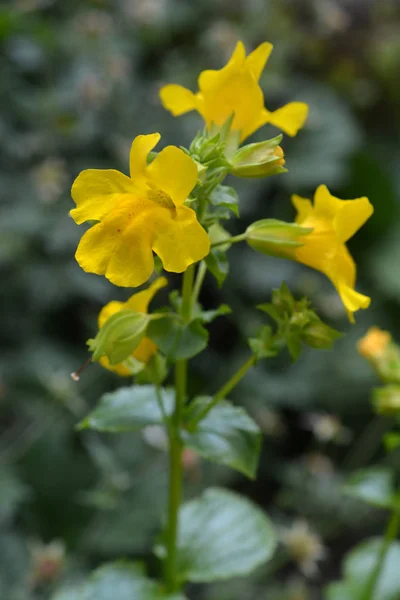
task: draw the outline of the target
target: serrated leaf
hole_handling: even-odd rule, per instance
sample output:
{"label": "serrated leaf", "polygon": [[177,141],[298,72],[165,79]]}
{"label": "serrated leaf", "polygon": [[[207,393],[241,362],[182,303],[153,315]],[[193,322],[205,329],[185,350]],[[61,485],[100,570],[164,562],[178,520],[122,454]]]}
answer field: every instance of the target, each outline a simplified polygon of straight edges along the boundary
{"label": "serrated leaf", "polygon": [[[380,553],[384,540],[379,538],[374,538],[363,542],[349,553],[346,557],[344,567],[345,575],[345,579],[353,593],[352,600],[361,600],[363,593],[377,563],[380,559]],[[377,580],[372,600],[398,600],[400,587],[400,542],[393,542],[388,550]]]}
{"label": "serrated leaf", "polygon": [[84,586],[81,596],[82,600],[184,600],[184,597],[179,594],[165,595],[158,583],[150,579],[145,575],[143,567],[135,563],[121,562],[106,565],[96,570],[92,576],[90,581]]}
{"label": "serrated leaf", "polygon": [[210,196],[210,202],[213,206],[218,207],[226,207],[230,209],[238,218],[239,214],[239,199],[237,193],[235,189],[231,187],[222,185],[218,185],[212,192]]}
{"label": "serrated leaf", "polygon": [[210,488],[200,498],[189,502],[182,507],[179,517],[178,557],[179,573],[182,581],[207,582],[239,576],[248,575],[257,567],[270,559],[274,552],[276,545],[275,535],[270,521],[264,512],[247,500],[236,494],[222,489]]}
{"label": "serrated leaf", "polygon": [[376,467],[363,469],[352,475],[347,481],[343,489],[346,493],[363,501],[371,505],[381,508],[389,508],[399,507],[399,499],[396,499],[393,481],[393,474],[389,469]]}
{"label": "serrated leaf", "polygon": [[165,317],[152,322],[148,327],[147,334],[167,357],[170,361],[182,360],[191,358],[199,353],[206,348],[208,341],[208,331],[202,326],[200,318],[192,321],[187,325],[176,319]]}
{"label": "serrated leaf", "polygon": [[[101,431],[115,432],[134,431],[146,426],[163,423],[163,416],[157,398],[157,391],[155,386],[151,385],[124,387],[102,396],[98,405],[90,414],[77,425],[79,429],[89,428]],[[171,415],[174,405],[174,390],[161,388],[161,397],[165,413]]]}
{"label": "serrated leaf", "polygon": [[190,419],[201,413],[211,400],[211,397],[198,397],[190,407],[190,414],[188,422],[188,429],[182,430],[182,438],[186,446],[190,447],[202,456],[215,462],[229,466],[241,472],[251,478],[255,478],[261,446],[261,433],[259,428],[246,412],[244,408],[235,406],[227,401],[222,401],[216,405],[196,427],[195,431],[190,431]]}

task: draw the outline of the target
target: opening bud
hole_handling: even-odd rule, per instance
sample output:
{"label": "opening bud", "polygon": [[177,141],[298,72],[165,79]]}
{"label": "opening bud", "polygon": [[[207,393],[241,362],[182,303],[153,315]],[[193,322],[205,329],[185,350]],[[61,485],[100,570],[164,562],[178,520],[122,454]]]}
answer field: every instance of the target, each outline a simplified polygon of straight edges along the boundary
{"label": "opening bud", "polygon": [[302,237],[311,233],[313,229],[302,227],[294,223],[288,223],[273,219],[263,219],[252,224],[248,227],[245,233],[247,243],[255,250],[264,254],[291,259],[295,258],[295,250],[304,244],[300,240]]}
{"label": "opening bud", "polygon": [[229,172],[236,176],[253,178],[270,176],[288,171],[284,167],[285,162],[283,150],[279,144],[282,139],[282,134],[272,139],[262,142],[249,144],[236,151],[230,159],[231,166]]}

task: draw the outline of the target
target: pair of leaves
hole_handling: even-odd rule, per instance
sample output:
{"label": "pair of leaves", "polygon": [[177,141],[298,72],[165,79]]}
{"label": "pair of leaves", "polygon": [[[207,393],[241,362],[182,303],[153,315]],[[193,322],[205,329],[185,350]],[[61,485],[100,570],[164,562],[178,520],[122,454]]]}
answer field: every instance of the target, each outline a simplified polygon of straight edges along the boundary
{"label": "pair of leaves", "polygon": [[[200,423],[191,429],[191,422],[212,400],[208,397],[200,397],[193,402],[187,415],[187,428],[181,431],[182,442],[205,458],[235,469],[251,478],[255,477],[261,445],[261,435],[258,427],[242,407],[236,407],[227,401],[222,401],[214,407]],[[163,424],[163,414],[171,416],[174,406],[174,389],[163,388],[159,391],[152,385],[122,387],[114,392],[106,394],[102,397],[98,406],[77,426],[81,429],[90,428],[100,431],[117,432],[134,431],[149,425]]]}

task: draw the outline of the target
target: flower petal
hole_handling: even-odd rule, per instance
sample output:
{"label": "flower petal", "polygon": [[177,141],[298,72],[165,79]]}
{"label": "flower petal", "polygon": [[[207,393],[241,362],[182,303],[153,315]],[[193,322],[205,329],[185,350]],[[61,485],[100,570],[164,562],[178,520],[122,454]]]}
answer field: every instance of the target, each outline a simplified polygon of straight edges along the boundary
{"label": "flower petal", "polygon": [[308,112],[308,108],[307,104],[300,102],[292,102],[274,111],[269,113],[269,122],[291,136],[295,136],[300,128],[302,128],[307,118]]}
{"label": "flower petal", "polygon": [[155,343],[149,338],[143,338],[135,350],[132,355],[135,359],[143,363],[147,363],[157,351],[157,347]]}
{"label": "flower petal", "polygon": [[88,220],[100,220],[112,210],[123,194],[132,192],[132,183],[129,177],[116,170],[87,169],[81,172],[75,180],[72,186],[71,195],[77,206],[77,208],[71,210],[70,214],[76,223],[80,224]]}
{"label": "flower petal", "polygon": [[194,263],[199,261],[209,253],[210,248],[210,244],[208,236],[206,232],[197,220],[196,213],[188,207],[184,206],[177,208],[177,213],[175,219],[169,218],[159,210],[155,216],[155,228],[158,233],[153,244],[153,249],[161,259],[165,270],[178,273],[185,271],[187,267]]}
{"label": "flower petal", "polygon": [[196,108],[196,95],[188,89],[176,84],[170,84],[161,88],[160,92],[160,96],[163,106],[175,116],[179,116]]}
{"label": "flower petal", "polygon": [[360,309],[365,309],[369,307],[371,300],[368,296],[361,294],[352,288],[348,286],[344,285],[339,285],[338,290],[339,294],[346,309],[350,322],[354,323],[355,320],[353,314],[356,311]]}
{"label": "flower petal", "polygon": [[257,47],[254,51],[250,53],[246,59],[246,67],[250,70],[256,81],[259,81],[260,77],[273,48],[272,44],[268,42],[264,42]]}
{"label": "flower petal", "polygon": [[119,375],[120,376],[125,377],[132,376],[132,375],[129,369],[125,366],[123,362],[119,363],[115,365],[111,365],[108,357],[106,356],[102,356],[99,360],[98,362],[105,368]]}
{"label": "flower petal", "polygon": [[312,204],[310,200],[297,195],[292,195],[291,200],[293,205],[297,211],[296,223],[301,224],[308,219],[313,212]]}
{"label": "flower petal", "polygon": [[168,281],[165,277],[161,277],[156,280],[146,289],[136,293],[132,295],[129,299],[125,304],[125,308],[129,308],[137,312],[148,313],[148,306],[152,299],[159,289],[168,285]]}
{"label": "flower petal", "polygon": [[124,230],[120,237],[118,244],[110,255],[105,275],[113,284],[123,287],[136,287],[147,281],[150,277],[154,268],[154,261],[151,247],[154,234],[152,227],[152,217],[147,213],[142,213],[135,218],[132,224]]}
{"label": "flower petal", "polygon": [[102,308],[98,316],[98,325],[99,329],[103,326],[108,319],[114,314],[127,307],[125,303],[118,301],[111,301]]}
{"label": "flower petal", "polygon": [[120,241],[121,231],[125,223],[124,218],[119,215],[119,219],[108,219],[97,224],[90,228],[82,237],[80,241],[76,252],[75,257],[82,269],[86,272],[102,275],[106,273],[110,259]]}
{"label": "flower petal", "polygon": [[355,234],[373,213],[374,209],[367,197],[360,198],[348,201],[342,201],[342,206],[334,221],[334,227],[339,240],[345,242]]}
{"label": "flower petal", "polygon": [[130,152],[130,175],[133,180],[138,179],[140,180],[141,176],[144,176],[147,166],[147,157],[159,141],[161,137],[159,133],[152,133],[154,134],[140,135],[133,140]]}
{"label": "flower petal", "polygon": [[198,175],[197,167],[194,161],[184,152],[178,148],[173,146],[168,146],[160,152],[151,164],[147,167],[147,175],[156,188],[166,192],[171,198],[176,206],[182,205],[196,184]]}

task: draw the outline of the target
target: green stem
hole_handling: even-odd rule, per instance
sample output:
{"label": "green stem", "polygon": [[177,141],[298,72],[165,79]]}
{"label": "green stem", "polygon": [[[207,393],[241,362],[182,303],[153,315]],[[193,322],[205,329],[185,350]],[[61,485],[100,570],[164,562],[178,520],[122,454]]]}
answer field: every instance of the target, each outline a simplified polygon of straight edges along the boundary
{"label": "green stem", "polygon": [[195,428],[200,421],[204,419],[207,414],[223,399],[225,398],[246,374],[249,369],[256,363],[257,359],[255,355],[252,355],[234,374],[218,391],[213,397],[211,401],[203,411],[201,411],[197,417],[191,422],[190,429]]}
{"label": "green stem", "polygon": [[199,295],[207,270],[207,266],[205,262],[201,261],[199,265],[193,289],[192,298],[192,303],[193,305],[197,302]]}
{"label": "green stem", "polygon": [[213,243],[211,246],[212,249],[223,245],[229,245],[246,240],[246,233],[244,233],[239,235],[230,237],[220,241]]}
{"label": "green stem", "polygon": [[[182,459],[182,446],[180,434],[186,397],[187,373],[187,360],[180,360],[175,363],[175,410],[170,422],[169,433],[169,485],[168,520],[166,534],[166,544],[167,554],[165,562],[165,576],[167,591],[173,593],[179,590],[180,584],[177,569],[177,548],[179,509],[181,503],[183,474]],[[194,278],[194,265],[188,268],[183,277],[182,292],[181,316],[184,321],[190,321],[192,306],[192,290]]]}
{"label": "green stem", "polygon": [[365,589],[362,600],[373,600],[375,591],[378,581],[380,575],[385,562],[386,557],[392,543],[396,539],[400,525],[400,511],[394,511],[391,515],[388,521],[383,542],[379,554],[377,562]]}

